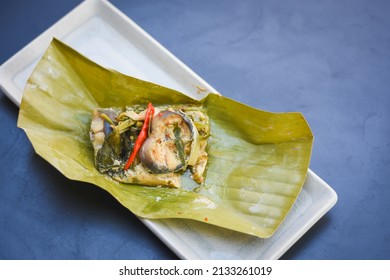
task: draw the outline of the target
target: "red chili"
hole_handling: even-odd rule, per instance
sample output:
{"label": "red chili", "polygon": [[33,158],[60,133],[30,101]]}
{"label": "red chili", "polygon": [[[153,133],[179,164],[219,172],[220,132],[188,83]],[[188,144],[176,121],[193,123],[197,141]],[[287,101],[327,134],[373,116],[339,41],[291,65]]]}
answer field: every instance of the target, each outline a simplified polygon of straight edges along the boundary
{"label": "red chili", "polygon": [[154,113],[155,109],[151,103],[149,103],[145,114],[145,120],[140,133],[137,138],[132,151],[124,167],[124,170],[127,170],[132,164],[135,159],[136,156],[143,143],[146,139],[148,135],[149,125],[150,122],[154,115]]}

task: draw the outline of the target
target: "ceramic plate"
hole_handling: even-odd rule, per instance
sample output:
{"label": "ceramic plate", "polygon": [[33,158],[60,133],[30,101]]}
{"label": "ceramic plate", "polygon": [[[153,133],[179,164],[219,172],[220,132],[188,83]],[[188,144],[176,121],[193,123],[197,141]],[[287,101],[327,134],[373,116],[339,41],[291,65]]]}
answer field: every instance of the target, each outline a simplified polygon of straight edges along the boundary
{"label": "ceramic plate", "polygon": [[[201,87],[208,92],[218,92],[209,85],[119,10],[107,1],[97,0],[89,0],[82,3],[12,57],[0,67],[0,85],[5,94],[16,104],[20,105],[24,86],[34,67],[46,49],[53,37],[60,39],[86,56],[105,67],[113,68],[125,74],[172,88],[197,98],[202,97]],[[141,219],[149,229],[153,231],[164,243],[182,259],[277,259],[281,256],[311,227],[327,212],[333,207],[337,200],[337,196],[333,189],[314,173],[309,170],[306,182],[293,208],[277,232],[270,239],[263,239],[194,221],[177,219],[151,220]]]}

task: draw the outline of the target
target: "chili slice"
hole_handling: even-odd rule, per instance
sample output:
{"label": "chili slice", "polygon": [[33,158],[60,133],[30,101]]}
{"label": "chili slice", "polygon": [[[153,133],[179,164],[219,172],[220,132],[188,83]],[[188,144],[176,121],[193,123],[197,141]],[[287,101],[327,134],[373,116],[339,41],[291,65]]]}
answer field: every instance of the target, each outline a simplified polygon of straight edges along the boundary
{"label": "chili slice", "polygon": [[145,114],[145,120],[140,133],[137,138],[132,151],[124,167],[124,170],[127,170],[132,164],[135,159],[136,156],[143,143],[146,139],[148,135],[149,125],[151,121],[152,117],[153,119],[155,109],[151,103],[149,103]]}

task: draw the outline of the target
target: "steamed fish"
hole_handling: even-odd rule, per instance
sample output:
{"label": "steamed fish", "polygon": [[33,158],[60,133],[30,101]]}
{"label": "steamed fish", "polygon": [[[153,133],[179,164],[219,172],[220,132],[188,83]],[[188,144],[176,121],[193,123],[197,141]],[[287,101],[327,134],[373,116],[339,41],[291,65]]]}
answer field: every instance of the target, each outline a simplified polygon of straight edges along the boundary
{"label": "steamed fish", "polygon": [[189,170],[192,179],[199,184],[203,182],[208,158],[206,150],[208,137],[210,133],[209,119],[203,108],[199,106],[184,105],[164,106],[154,106],[150,104],[146,107],[140,105],[127,107],[123,109],[117,108],[101,108],[93,110],[90,132],[90,139],[94,149],[95,167],[102,173],[106,173],[119,182],[152,186],[165,186],[181,188],[181,175]]}

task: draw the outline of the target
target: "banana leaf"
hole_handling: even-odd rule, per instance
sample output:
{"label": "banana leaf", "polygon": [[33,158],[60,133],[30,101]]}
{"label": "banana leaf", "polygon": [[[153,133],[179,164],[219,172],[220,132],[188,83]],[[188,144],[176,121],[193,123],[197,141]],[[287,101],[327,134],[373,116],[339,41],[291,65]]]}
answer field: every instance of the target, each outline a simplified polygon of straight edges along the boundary
{"label": "banana leaf", "polygon": [[[201,100],[195,100],[188,96],[172,89],[124,75],[116,71],[102,67],[77,52],[57,39],[53,40],[29,78],[25,88],[19,114],[18,124],[26,133],[37,153],[70,179],[91,183],[104,189],[137,216],[151,219],[174,218],[192,219],[263,238],[271,237],[283,221],[297,199],[305,180],[309,165],[313,140],[313,136],[306,121],[301,113],[273,113],[260,110],[235,101],[223,96],[211,93]],[[89,137],[91,113],[95,107],[120,107],[125,105],[144,104],[149,102],[156,104],[190,104],[203,105],[210,118],[211,132],[209,139],[209,159],[204,183],[194,189],[189,180],[183,181],[184,187],[180,189],[123,184],[113,180],[108,176],[100,173],[95,169],[93,150]]]}

